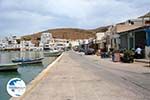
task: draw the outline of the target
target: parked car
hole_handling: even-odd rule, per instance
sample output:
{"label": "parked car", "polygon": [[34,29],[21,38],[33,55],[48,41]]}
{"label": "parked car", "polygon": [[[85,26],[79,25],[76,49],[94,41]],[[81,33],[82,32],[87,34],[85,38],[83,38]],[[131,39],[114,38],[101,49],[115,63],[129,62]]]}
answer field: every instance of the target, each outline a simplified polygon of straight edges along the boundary
{"label": "parked car", "polygon": [[83,48],[79,48],[79,52],[85,52],[85,49]]}
{"label": "parked car", "polygon": [[78,51],[79,47],[77,46],[73,47],[74,52],[75,51]]}
{"label": "parked car", "polygon": [[95,54],[95,50],[93,48],[89,48],[84,51],[85,55],[90,55]]}

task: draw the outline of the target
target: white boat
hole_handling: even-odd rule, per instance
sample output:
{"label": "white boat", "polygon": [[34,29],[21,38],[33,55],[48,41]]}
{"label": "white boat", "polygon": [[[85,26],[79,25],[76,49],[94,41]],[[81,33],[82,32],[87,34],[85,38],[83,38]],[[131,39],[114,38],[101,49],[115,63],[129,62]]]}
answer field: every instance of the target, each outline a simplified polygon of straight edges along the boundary
{"label": "white boat", "polygon": [[45,57],[56,57],[60,55],[61,55],[62,52],[58,50],[51,50],[49,51],[45,51],[44,54]]}
{"label": "white boat", "polygon": [[0,71],[17,71],[17,70],[19,66],[18,67],[19,63],[10,63],[8,64],[0,64]]}

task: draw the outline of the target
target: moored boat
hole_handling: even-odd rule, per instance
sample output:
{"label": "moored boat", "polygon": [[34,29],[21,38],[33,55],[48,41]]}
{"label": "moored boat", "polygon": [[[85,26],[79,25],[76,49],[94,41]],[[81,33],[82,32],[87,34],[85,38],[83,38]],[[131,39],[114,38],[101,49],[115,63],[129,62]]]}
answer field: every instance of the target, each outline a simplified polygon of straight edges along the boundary
{"label": "moored boat", "polygon": [[56,57],[60,56],[62,52],[58,50],[52,50],[44,52],[44,56],[47,57]]}
{"label": "moored boat", "polygon": [[43,58],[37,58],[33,59],[29,58],[20,58],[12,60],[12,62],[17,63],[21,62],[19,63],[23,64],[33,64],[42,63],[42,59],[45,59]]}
{"label": "moored boat", "polygon": [[7,64],[0,64],[0,71],[17,71],[17,70],[19,66],[17,65],[20,63],[11,63]]}

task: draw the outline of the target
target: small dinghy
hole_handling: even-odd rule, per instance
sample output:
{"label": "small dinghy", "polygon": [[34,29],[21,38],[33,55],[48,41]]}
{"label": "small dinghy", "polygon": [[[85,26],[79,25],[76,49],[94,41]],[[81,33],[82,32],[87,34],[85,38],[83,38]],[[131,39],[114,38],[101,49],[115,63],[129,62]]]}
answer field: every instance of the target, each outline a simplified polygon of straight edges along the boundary
{"label": "small dinghy", "polygon": [[60,56],[62,52],[58,50],[52,50],[44,52],[44,56],[47,57],[56,57]]}
{"label": "small dinghy", "polygon": [[17,65],[20,63],[11,63],[7,64],[0,64],[0,71],[17,71],[17,70],[19,66]]}
{"label": "small dinghy", "polygon": [[11,61],[15,63],[28,64],[33,64],[42,63],[42,59],[45,59],[43,58],[37,58],[33,59],[27,58],[17,58],[19,59],[15,59]]}

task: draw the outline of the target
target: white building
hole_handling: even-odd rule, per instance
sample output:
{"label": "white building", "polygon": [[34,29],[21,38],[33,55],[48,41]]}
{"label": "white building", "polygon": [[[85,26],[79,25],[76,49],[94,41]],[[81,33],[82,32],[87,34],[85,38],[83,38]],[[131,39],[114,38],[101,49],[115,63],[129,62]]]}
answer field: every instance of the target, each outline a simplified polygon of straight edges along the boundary
{"label": "white building", "polygon": [[21,41],[20,43],[20,47],[21,51],[27,51],[25,50],[31,51],[35,49],[35,44],[34,44],[30,41]]}
{"label": "white building", "polygon": [[30,41],[23,41],[25,40],[21,41],[21,37],[13,36],[9,36],[11,37],[7,37],[4,39],[0,39],[0,50],[19,50],[24,51],[29,50],[29,51],[37,49],[35,46],[35,44],[34,44]]}
{"label": "white building", "polygon": [[19,49],[20,47],[20,43],[16,42],[19,40],[20,42],[20,37],[14,36],[8,36],[10,37],[5,37],[5,39],[2,39],[0,45],[1,43],[1,47],[3,44],[3,48],[8,49]]}
{"label": "white building", "polygon": [[105,35],[105,33],[103,32],[98,32],[100,33],[96,33],[96,38],[97,42],[98,40],[102,40],[102,39]]}
{"label": "white building", "polygon": [[51,49],[54,45],[54,40],[51,33],[42,33],[40,42],[39,46],[43,49],[48,50],[46,49]]}
{"label": "white building", "polygon": [[42,33],[40,43],[39,47],[40,46],[42,48],[44,49],[42,50],[47,50],[56,48],[59,49],[63,49],[63,50],[67,47],[69,47],[69,41],[66,39],[57,39],[59,38],[55,39],[54,39],[51,33]]}
{"label": "white building", "polygon": [[52,34],[50,33],[42,33],[40,43],[45,44],[46,44],[53,40]]}
{"label": "white building", "polygon": [[105,33],[103,32],[99,32],[97,33],[96,34],[96,43],[98,44],[98,48],[103,48],[104,46],[105,41],[104,40],[103,38],[105,37]]}
{"label": "white building", "polygon": [[79,40],[74,40],[70,41],[70,42],[72,46],[72,47],[79,46]]}
{"label": "white building", "polygon": [[1,50],[5,49],[8,45],[8,41],[5,39],[0,39],[0,50]]}
{"label": "white building", "polygon": [[63,50],[68,47],[69,47],[70,42],[68,41],[70,40],[64,39],[54,39],[55,43],[55,48],[59,49],[63,49]]}

